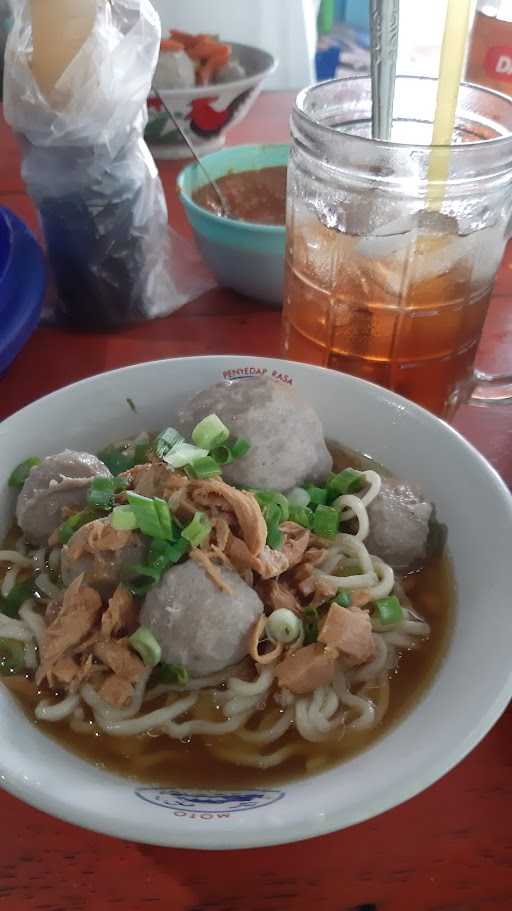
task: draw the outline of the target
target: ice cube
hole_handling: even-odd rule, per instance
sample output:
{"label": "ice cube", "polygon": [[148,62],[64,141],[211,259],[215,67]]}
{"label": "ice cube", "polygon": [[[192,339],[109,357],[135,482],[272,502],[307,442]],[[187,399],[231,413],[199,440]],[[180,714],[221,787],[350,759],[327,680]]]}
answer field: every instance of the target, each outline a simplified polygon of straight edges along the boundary
{"label": "ice cube", "polygon": [[363,256],[374,258],[384,257],[392,255],[407,247],[410,243],[410,233],[414,226],[414,220],[412,216],[403,216],[377,228],[373,233],[361,239],[356,246],[357,253]]}
{"label": "ice cube", "polygon": [[450,236],[459,235],[459,227],[457,219],[454,216],[445,214],[436,210],[428,209],[423,209],[417,213],[417,222],[418,230],[421,234],[434,235],[445,235]]}

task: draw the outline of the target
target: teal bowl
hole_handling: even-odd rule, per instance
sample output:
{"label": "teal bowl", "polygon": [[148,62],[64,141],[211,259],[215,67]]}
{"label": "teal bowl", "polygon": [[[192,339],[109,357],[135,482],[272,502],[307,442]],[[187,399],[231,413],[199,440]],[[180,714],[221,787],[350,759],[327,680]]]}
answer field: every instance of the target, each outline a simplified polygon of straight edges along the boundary
{"label": "teal bowl", "polygon": [[[281,306],[283,295],[285,244],[285,226],[244,222],[215,214],[197,205],[191,195],[206,182],[204,174],[195,162],[182,169],[178,177],[178,185],[185,210],[202,256],[221,285],[232,288],[242,294],[275,306]],[[289,148],[287,144],[260,144],[229,147],[203,157],[206,169],[214,180],[228,173],[262,169],[266,167],[286,165],[288,161]]]}

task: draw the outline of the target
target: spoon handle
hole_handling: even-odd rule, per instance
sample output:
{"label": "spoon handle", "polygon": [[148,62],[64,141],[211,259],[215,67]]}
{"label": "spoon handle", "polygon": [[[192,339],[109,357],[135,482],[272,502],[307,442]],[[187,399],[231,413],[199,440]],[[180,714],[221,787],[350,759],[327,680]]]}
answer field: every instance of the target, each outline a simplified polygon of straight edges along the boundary
{"label": "spoon handle", "polygon": [[206,178],[208,183],[212,186],[216,194],[221,207],[221,214],[229,217],[229,207],[226,202],[225,198],[217,183],[208,172],[203,162],[199,156],[187,134],[174,114],[164,101],[161,94],[153,87],[152,90],[162,105],[175,127],[178,131],[188,147],[192,155]]}
{"label": "spoon handle", "polygon": [[398,43],[399,21],[399,0],[370,0],[371,63],[372,101],[372,139],[389,140],[391,136],[393,116],[393,109]]}

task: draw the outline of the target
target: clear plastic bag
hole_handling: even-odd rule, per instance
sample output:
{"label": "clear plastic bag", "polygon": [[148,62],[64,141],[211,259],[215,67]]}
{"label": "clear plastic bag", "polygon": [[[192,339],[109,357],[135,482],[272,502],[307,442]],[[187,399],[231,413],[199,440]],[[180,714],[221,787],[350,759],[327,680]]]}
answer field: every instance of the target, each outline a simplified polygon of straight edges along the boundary
{"label": "clear plastic bag", "polygon": [[191,243],[168,228],[166,201],[157,169],[142,136],[147,118],[146,101],[159,52],[160,22],[149,0],[97,0],[93,29],[46,99],[32,73],[32,30],[29,0],[13,0],[13,26],[7,41],[4,90],[4,115],[22,142],[22,175],[29,192],[39,210],[56,292],[54,316],[67,324],[94,329],[108,329],[127,322],[167,315],[215,284]]}

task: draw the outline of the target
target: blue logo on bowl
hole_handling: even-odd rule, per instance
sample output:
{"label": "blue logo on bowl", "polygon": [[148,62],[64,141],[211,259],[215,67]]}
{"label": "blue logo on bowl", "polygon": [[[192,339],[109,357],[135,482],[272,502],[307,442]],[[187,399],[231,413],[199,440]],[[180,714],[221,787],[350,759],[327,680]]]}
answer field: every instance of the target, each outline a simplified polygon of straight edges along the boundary
{"label": "blue logo on bowl", "polygon": [[135,794],[144,801],[174,811],[174,815],[206,819],[214,817],[224,818],[233,813],[260,808],[271,805],[284,797],[285,792],[274,789],[255,789],[240,791],[210,791],[188,790],[168,788],[145,788],[136,789]]}

